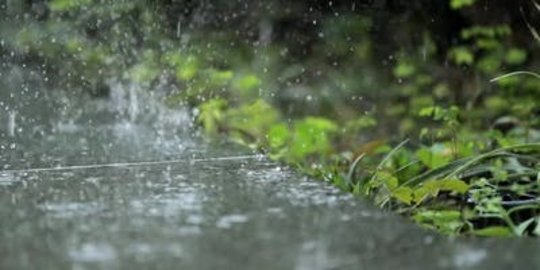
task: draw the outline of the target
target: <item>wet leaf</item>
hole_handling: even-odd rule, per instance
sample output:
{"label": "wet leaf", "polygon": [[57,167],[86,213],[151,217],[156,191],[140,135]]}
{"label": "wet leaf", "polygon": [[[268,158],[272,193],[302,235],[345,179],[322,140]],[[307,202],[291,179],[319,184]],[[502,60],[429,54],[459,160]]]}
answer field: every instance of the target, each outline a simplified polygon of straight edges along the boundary
{"label": "wet leaf", "polygon": [[477,230],[472,231],[472,234],[479,236],[488,237],[509,237],[513,235],[512,231],[507,227],[501,226],[494,226],[490,227]]}
{"label": "wet leaf", "polygon": [[537,236],[540,236],[540,217],[537,217],[536,220],[536,225],[534,231],[533,229],[533,234]]}
{"label": "wet leaf", "polygon": [[200,111],[197,119],[199,123],[201,123],[206,133],[211,134],[217,134],[219,125],[222,120],[224,111],[228,104],[228,102],[224,100],[220,99],[214,99],[204,103],[199,106]]}
{"label": "wet leaf", "polygon": [[473,5],[476,1],[477,0],[451,0],[450,3],[450,7],[453,9],[460,9],[469,6]]}
{"label": "wet leaf", "polygon": [[77,8],[83,5],[84,5],[88,4],[92,2],[92,0],[54,0],[49,3],[49,5],[50,9],[54,11],[65,11],[73,8]]}
{"label": "wet leaf", "polygon": [[423,147],[416,152],[416,155],[420,161],[429,168],[434,169],[432,168],[437,168],[449,163],[452,158],[450,150],[441,144],[436,144],[429,148]]}
{"label": "wet leaf", "polygon": [[527,58],[527,52],[524,50],[516,48],[511,48],[506,54],[505,58],[505,62],[512,65],[518,65],[523,63]]}
{"label": "wet leaf", "polygon": [[286,124],[279,124],[271,127],[270,131],[268,133],[268,142],[271,149],[278,149],[286,144],[288,139],[290,138],[290,131]]}
{"label": "wet leaf", "polygon": [[416,71],[416,70],[415,66],[409,63],[403,62],[401,62],[395,67],[393,72],[396,77],[404,78],[411,77]]}
{"label": "wet leaf", "polygon": [[246,74],[248,75],[243,75],[236,79],[233,84],[235,88],[241,91],[249,91],[254,90],[260,86],[261,82],[261,81],[256,75],[252,74]]}
{"label": "wet leaf", "polygon": [[520,236],[524,236],[526,232],[526,231],[536,220],[536,218],[531,218],[527,220],[519,224],[519,225],[515,227],[514,232],[516,235]]}
{"label": "wet leaf", "polygon": [[414,200],[416,203],[420,203],[430,197],[436,197],[439,193],[441,191],[455,192],[456,193],[462,194],[468,191],[469,187],[470,186],[463,181],[458,179],[443,179],[439,180],[430,180],[425,182],[418,188],[414,190]]}
{"label": "wet leaf", "polygon": [[460,65],[464,64],[469,65],[473,63],[475,59],[474,58],[474,54],[469,48],[461,46],[463,47],[456,47],[451,50],[450,49],[449,55],[450,59],[456,63],[456,64]]}
{"label": "wet leaf", "polygon": [[413,192],[411,188],[407,187],[400,187],[398,188],[392,192],[392,196],[399,201],[400,201],[408,205],[409,205],[412,203],[413,199]]}
{"label": "wet leaf", "polygon": [[421,210],[413,215],[413,220],[428,227],[432,228],[437,229],[443,233],[451,235],[457,233],[464,224],[461,218],[461,212],[453,210]]}

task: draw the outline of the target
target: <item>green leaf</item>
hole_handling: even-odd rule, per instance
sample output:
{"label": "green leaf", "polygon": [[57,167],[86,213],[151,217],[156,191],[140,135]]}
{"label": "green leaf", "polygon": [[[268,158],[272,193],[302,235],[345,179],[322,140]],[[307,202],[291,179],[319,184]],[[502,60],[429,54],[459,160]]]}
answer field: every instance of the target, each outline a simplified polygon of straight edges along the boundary
{"label": "green leaf", "polygon": [[423,147],[416,151],[416,155],[421,162],[426,166],[431,169],[440,167],[450,162],[452,158],[452,153],[451,149],[447,147],[443,144],[435,144],[429,148]]}
{"label": "green leaf", "polygon": [[451,0],[450,2],[450,6],[451,8],[457,10],[455,9],[460,9],[465,7],[473,5],[476,1],[477,0]]}
{"label": "green leaf", "polygon": [[342,130],[345,132],[358,132],[366,128],[372,127],[377,125],[377,120],[373,117],[368,115],[364,115],[357,118],[353,120],[349,121],[345,124],[345,128]]}
{"label": "green leaf", "polygon": [[221,123],[223,117],[224,111],[228,104],[226,100],[220,99],[214,99],[206,102],[200,105],[199,108],[200,112],[197,119],[199,123],[203,126],[204,129],[207,134],[211,134],[213,135],[218,133],[219,129],[220,121]]}
{"label": "green leaf", "polygon": [[303,120],[296,122],[294,126],[294,132],[290,156],[294,159],[300,159],[310,154],[318,153],[322,154],[331,151],[330,139],[338,130],[338,126],[329,119],[317,117],[308,117]]}
{"label": "green leaf", "polygon": [[491,38],[508,36],[512,33],[512,29],[508,25],[502,24],[500,25],[482,26],[478,26],[478,25],[462,30],[461,35],[462,39],[482,38]]}
{"label": "green leaf", "polygon": [[91,3],[92,0],[54,0],[50,2],[49,3],[49,8],[53,11],[66,11],[70,9],[77,8],[87,4]]}
{"label": "green leaf", "polygon": [[512,48],[506,53],[505,60],[506,63],[512,65],[518,65],[523,63],[527,58],[527,53],[525,50],[514,48]]}
{"label": "green leaf", "polygon": [[455,192],[461,194],[465,194],[469,189],[469,185],[463,181],[458,179],[442,179],[444,180],[435,181],[438,183],[434,186],[437,186],[440,190],[445,191]]}
{"label": "green leaf", "polygon": [[477,66],[478,69],[483,72],[487,74],[492,74],[498,71],[501,67],[502,63],[502,59],[499,59],[499,56],[495,55],[486,55],[478,61]]}
{"label": "green leaf", "polygon": [[287,142],[291,135],[288,126],[285,124],[278,124],[273,126],[272,126],[269,131],[267,136],[268,142],[269,145],[272,150],[276,150],[284,146]]}
{"label": "green leaf", "polygon": [[179,80],[183,80],[185,81],[193,79],[197,74],[199,70],[199,62],[193,57],[188,57],[187,61],[178,66],[176,70],[176,76]]}
{"label": "green leaf", "polygon": [[227,126],[234,130],[244,132],[244,135],[249,134],[254,137],[248,139],[260,139],[265,137],[272,126],[273,126],[279,121],[279,114],[276,109],[262,99],[259,99],[252,103],[244,105],[238,108],[231,109],[227,111],[225,119]]}
{"label": "green leaf", "polygon": [[474,55],[472,51],[467,47],[461,46],[457,47],[453,47],[449,52],[449,56],[451,60],[455,63],[459,65],[465,64],[466,65],[471,65],[474,61]]}
{"label": "green leaf", "polygon": [[220,70],[211,69],[207,71],[208,73],[209,83],[212,85],[220,86],[224,86],[225,85],[231,81],[234,75],[233,71],[227,70],[220,71],[222,70]]}
{"label": "green leaf", "polygon": [[536,220],[535,216],[534,218],[531,218],[521,223],[517,226],[514,229],[514,233],[519,236],[524,236],[525,232],[529,226],[531,226]]}
{"label": "green leaf", "polygon": [[384,171],[379,171],[376,175],[377,179],[389,190],[394,190],[398,188],[399,184],[399,180],[392,174],[388,172]]}
{"label": "green leaf", "polygon": [[400,201],[408,205],[410,205],[413,201],[413,192],[411,188],[407,187],[399,187],[392,192],[392,196],[399,201]]}
{"label": "green leaf", "polygon": [[433,228],[437,229],[443,233],[451,235],[456,234],[463,227],[464,223],[461,217],[461,212],[454,210],[420,210],[414,214],[412,218],[418,223],[423,225],[429,228]]}
{"label": "green leaf", "polygon": [[394,69],[393,74],[394,72],[394,76],[401,78],[406,78],[410,77],[415,74],[416,70],[416,68],[413,64],[405,62],[400,62]]}
{"label": "green leaf", "polygon": [[[534,235],[539,236],[540,236],[540,217],[537,217],[536,220],[536,226],[533,232]],[[539,174],[540,176],[540,173]]]}
{"label": "green leaf", "polygon": [[509,237],[513,235],[513,234],[510,228],[502,226],[491,226],[493,227],[482,228],[484,229],[475,230],[471,232],[474,235],[486,237]]}
{"label": "green leaf", "polygon": [[414,197],[414,201],[418,204],[430,197],[434,197],[438,196],[439,192],[442,191],[453,192],[457,193],[462,194],[466,193],[469,189],[469,185],[463,181],[458,179],[443,179],[439,180],[429,180],[423,183],[419,188],[415,189],[413,193]]}
{"label": "green leaf", "polygon": [[262,83],[261,81],[256,75],[252,74],[246,74],[248,75],[243,75],[238,77],[234,82],[233,85],[235,89],[242,91],[249,91],[257,89],[261,84]]}

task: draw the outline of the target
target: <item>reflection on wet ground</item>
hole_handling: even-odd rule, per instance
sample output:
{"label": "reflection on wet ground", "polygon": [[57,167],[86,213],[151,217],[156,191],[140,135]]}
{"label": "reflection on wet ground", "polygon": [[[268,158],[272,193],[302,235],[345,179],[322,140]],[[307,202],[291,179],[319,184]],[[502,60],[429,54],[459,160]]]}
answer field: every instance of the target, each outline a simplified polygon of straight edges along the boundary
{"label": "reflection on wet ground", "polygon": [[[201,141],[187,132],[175,129],[175,123],[157,127],[153,121],[117,120],[113,121],[101,114],[83,112],[71,120],[57,119],[58,113],[43,111],[45,106],[35,106],[35,111],[20,107],[16,121],[8,117],[8,125],[0,124],[3,135],[0,150],[0,205],[0,269],[278,269],[527,269],[540,267],[538,256],[540,245],[536,239],[448,239],[420,229],[399,217],[375,209],[363,201],[321,182],[313,181],[265,159],[228,144],[216,145]],[[123,162],[170,160],[181,161],[161,164],[25,172],[9,170]],[[25,113],[35,115],[50,115],[32,123],[37,132],[23,132],[32,128],[26,125],[21,132],[14,131]],[[237,159],[216,159],[214,158],[244,156]],[[189,119],[186,115],[175,114],[182,119]]]}

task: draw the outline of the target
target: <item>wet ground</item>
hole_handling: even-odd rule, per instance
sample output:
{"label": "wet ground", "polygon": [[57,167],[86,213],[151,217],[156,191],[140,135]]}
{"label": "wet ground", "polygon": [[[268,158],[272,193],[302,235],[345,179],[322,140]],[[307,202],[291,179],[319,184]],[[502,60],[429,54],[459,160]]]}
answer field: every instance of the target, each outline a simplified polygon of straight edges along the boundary
{"label": "wet ground", "polygon": [[[119,84],[111,100],[92,100],[68,94],[57,96],[34,81],[23,69],[12,69],[1,73],[0,96],[1,107],[0,126],[0,193],[0,269],[261,269],[531,269],[540,268],[540,242],[536,239],[449,239],[421,229],[393,214],[381,212],[362,200],[341,192],[324,183],[309,179],[234,145],[207,143],[193,134],[189,118],[185,112],[156,109],[147,96],[139,96],[137,87]],[[127,163],[140,161],[150,162],[139,166]],[[26,84],[27,90],[21,92],[20,83]]]}

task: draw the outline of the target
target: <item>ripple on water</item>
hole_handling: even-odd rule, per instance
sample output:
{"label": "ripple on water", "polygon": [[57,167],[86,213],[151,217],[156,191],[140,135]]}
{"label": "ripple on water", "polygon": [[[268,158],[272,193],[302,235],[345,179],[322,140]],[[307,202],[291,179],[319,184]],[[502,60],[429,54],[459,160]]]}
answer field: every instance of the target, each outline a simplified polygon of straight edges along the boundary
{"label": "ripple on water", "polygon": [[223,229],[227,229],[232,227],[233,225],[247,222],[250,218],[246,215],[238,214],[233,214],[231,215],[227,215],[220,217],[216,223],[216,227]]}
{"label": "ripple on water", "polygon": [[117,257],[117,253],[114,247],[107,243],[85,243],[79,247],[68,252],[68,256],[72,261],[82,263],[86,263],[107,262],[114,261]]}
{"label": "ripple on water", "polygon": [[132,243],[125,249],[125,253],[135,255],[137,259],[144,259],[144,257],[151,256],[157,253],[162,253],[176,257],[182,257],[185,253],[184,248],[178,243],[155,244],[149,243],[140,242],[138,243]]}
{"label": "ripple on water", "polygon": [[5,186],[10,186],[20,181],[20,178],[13,174],[0,173],[0,187]]}
{"label": "ripple on water", "polygon": [[440,259],[440,266],[445,267],[449,267],[459,269],[476,269],[480,263],[482,263],[488,256],[488,250],[480,248],[474,248],[469,246],[457,245],[456,249],[454,254],[450,254],[450,256],[446,257]]}
{"label": "ripple on water", "polygon": [[155,185],[152,187],[164,193],[147,198],[132,200],[130,203],[131,211],[135,214],[146,216],[156,216],[175,217],[182,213],[195,214],[201,211],[203,203],[206,199],[199,186],[190,186],[185,184],[173,188],[169,188],[165,186],[159,186]]}
{"label": "ripple on water", "polygon": [[270,168],[262,169],[255,171],[245,170],[245,174],[251,184],[267,186],[272,189],[275,189],[274,193],[276,197],[285,199],[295,205],[302,207],[316,205],[335,205],[343,201],[348,200],[350,204],[354,204],[354,200],[350,199],[354,196],[342,192],[333,186],[310,179],[304,179],[300,181],[290,179],[297,179],[292,176],[290,171],[281,167],[272,167]]}
{"label": "ripple on water", "polygon": [[454,255],[453,260],[453,265],[458,268],[471,267],[477,266],[480,263],[486,258],[488,253],[485,249],[465,249],[459,251]]}
{"label": "ripple on water", "polygon": [[43,203],[37,207],[56,218],[69,218],[86,216],[95,214],[101,212],[106,208],[103,205],[96,202],[80,203],[82,202],[63,202],[61,203]]}

